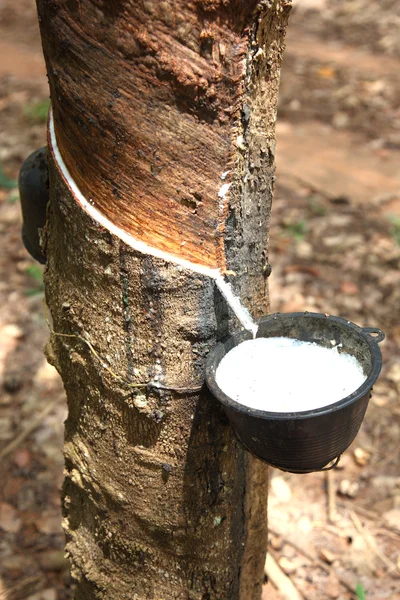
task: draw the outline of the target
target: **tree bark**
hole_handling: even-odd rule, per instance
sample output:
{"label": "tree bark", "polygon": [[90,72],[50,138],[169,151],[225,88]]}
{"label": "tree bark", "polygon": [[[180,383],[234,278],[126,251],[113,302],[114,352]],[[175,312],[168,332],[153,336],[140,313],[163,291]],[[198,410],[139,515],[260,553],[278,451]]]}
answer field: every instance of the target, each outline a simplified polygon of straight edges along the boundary
{"label": "tree bark", "polygon": [[274,177],[274,132],[280,63],[290,2],[243,0],[141,0],[37,0],[52,100],[54,127],[49,143],[50,201],[46,231],[46,300],[51,316],[52,336],[46,352],[64,380],[69,408],[65,434],[66,477],[63,492],[64,526],[78,600],[99,599],[257,600],[260,595],[267,537],[267,467],[249,455],[237,442],[220,407],[203,386],[205,356],[217,341],[238,327],[209,274],[228,271],[234,287],[256,319],[268,311],[268,225]]}

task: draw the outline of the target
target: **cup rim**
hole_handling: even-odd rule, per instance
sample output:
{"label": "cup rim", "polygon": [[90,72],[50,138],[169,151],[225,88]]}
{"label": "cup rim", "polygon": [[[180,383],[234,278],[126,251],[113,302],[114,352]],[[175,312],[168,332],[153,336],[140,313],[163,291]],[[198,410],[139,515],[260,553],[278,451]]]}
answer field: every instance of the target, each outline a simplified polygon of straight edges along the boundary
{"label": "cup rim", "polygon": [[[371,328],[363,328],[344,318],[321,313],[306,312],[282,313],[278,312],[264,317],[257,321],[258,325],[282,318],[297,318],[301,317],[333,321],[345,327],[349,328],[366,341],[371,352],[372,364],[371,372],[361,386],[349,395],[334,403],[318,408],[295,412],[273,412],[249,407],[229,397],[218,385],[216,381],[216,371],[220,361],[215,365],[215,358],[220,349],[233,342],[232,349],[244,341],[253,339],[251,332],[244,330],[235,333],[217,344],[209,353],[206,362],[206,384],[216,399],[229,409],[258,418],[272,420],[298,420],[331,414],[347,407],[363,397],[370,392],[380,373],[382,366],[382,355],[377,342],[370,334]],[[381,334],[381,340],[384,334],[377,329]]]}

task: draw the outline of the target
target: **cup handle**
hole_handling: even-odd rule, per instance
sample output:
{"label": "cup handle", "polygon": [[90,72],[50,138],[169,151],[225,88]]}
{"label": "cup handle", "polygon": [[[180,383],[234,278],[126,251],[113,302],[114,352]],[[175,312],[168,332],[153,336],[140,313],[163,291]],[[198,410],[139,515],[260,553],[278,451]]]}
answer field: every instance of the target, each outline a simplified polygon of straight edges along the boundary
{"label": "cup handle", "polygon": [[382,342],[385,338],[385,333],[383,332],[379,329],[375,327],[366,327],[362,328],[363,332],[368,335],[377,343],[378,343]]}

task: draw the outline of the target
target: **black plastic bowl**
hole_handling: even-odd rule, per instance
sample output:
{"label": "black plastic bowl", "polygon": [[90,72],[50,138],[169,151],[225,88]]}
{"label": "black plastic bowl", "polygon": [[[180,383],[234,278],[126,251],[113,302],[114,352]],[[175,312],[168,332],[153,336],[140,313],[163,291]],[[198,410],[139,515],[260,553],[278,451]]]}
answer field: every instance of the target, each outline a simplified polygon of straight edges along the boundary
{"label": "black plastic bowl", "polygon": [[209,354],[206,366],[206,378],[207,384],[214,397],[221,402],[239,439],[250,452],[269,464],[282,470],[298,473],[306,473],[320,470],[343,453],[355,438],[363,420],[373,386],[379,375],[382,364],[382,357],[378,344],[386,336],[377,328],[362,328],[342,318],[316,313],[300,313],[274,314],[259,320],[257,337],[286,337],[316,343],[324,347],[332,348],[332,340],[341,345],[340,351],[355,356],[367,377],[366,381],[352,394],[333,404],[306,411],[286,413],[270,412],[247,407],[227,396],[216,383],[216,371],[221,360],[230,350],[246,340],[253,339],[249,331],[242,331],[232,336],[223,343],[219,343]]}

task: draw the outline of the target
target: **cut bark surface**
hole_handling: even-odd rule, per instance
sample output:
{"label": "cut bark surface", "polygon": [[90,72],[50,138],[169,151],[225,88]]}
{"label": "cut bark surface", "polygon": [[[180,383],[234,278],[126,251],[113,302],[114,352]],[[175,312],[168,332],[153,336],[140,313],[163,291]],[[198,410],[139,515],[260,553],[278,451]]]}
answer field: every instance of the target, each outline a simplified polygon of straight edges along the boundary
{"label": "cut bark surface", "polygon": [[[59,147],[68,168],[84,196],[117,226],[150,245],[193,262],[213,267],[226,268],[223,238],[228,209],[227,195],[221,188],[229,182],[240,185],[234,174],[222,180],[223,173],[234,169],[240,150],[254,167],[248,183],[263,179],[261,167],[273,164],[273,129],[284,29],[290,2],[231,1],[227,2],[145,2],[113,1],[105,4],[99,0],[63,3],[46,0],[38,0],[44,51],[47,65]],[[240,141],[249,134],[258,150],[252,157],[251,144]],[[270,172],[261,192],[272,178]],[[258,197],[256,189],[253,193],[255,205]]]}

